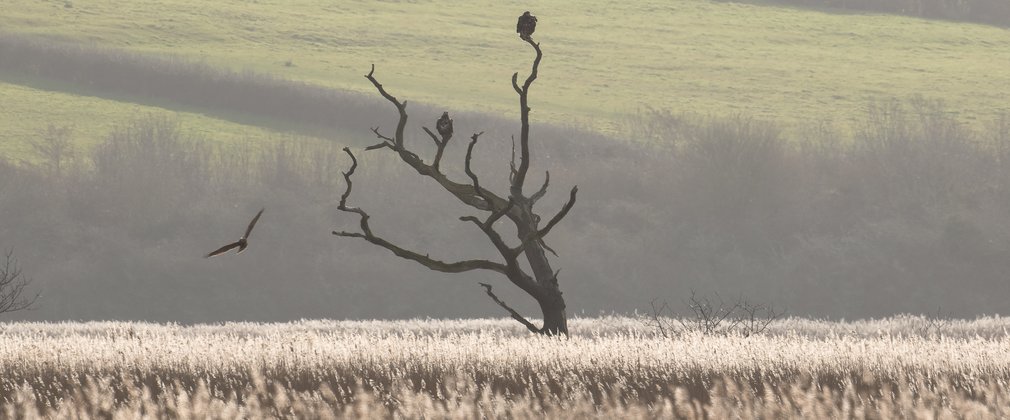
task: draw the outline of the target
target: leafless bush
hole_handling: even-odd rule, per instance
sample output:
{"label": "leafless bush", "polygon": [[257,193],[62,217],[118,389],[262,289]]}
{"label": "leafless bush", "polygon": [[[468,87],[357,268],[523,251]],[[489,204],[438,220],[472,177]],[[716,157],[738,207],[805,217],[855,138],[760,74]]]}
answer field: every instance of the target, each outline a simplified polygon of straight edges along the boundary
{"label": "leafless bush", "polygon": [[939,306],[935,313],[925,315],[919,320],[918,325],[915,329],[915,333],[920,336],[927,338],[935,338],[941,336],[944,331],[949,331],[954,319],[952,313],[948,312],[943,312]]}
{"label": "leafless bush", "polygon": [[39,132],[38,138],[29,140],[29,143],[33,150],[43,161],[50,175],[58,177],[62,176],[64,168],[68,160],[74,159],[74,149],[71,136],[72,130],[70,126],[50,124],[44,129]]}
{"label": "leafless bush", "polygon": [[768,326],[777,320],[783,318],[786,314],[786,310],[776,311],[772,305],[758,304],[741,298],[737,303],[737,312],[734,316],[735,327],[743,337],[764,333]]}
{"label": "leafless bush", "polygon": [[659,334],[665,338],[670,338],[673,320],[670,317],[671,310],[667,301],[658,302],[658,299],[653,299],[650,303],[650,313],[639,316],[640,321],[647,326],[655,329]]}
{"label": "leafless bush", "polygon": [[699,296],[693,289],[690,296],[684,303],[690,313],[673,319],[672,311],[667,301],[660,302],[654,298],[650,303],[650,312],[640,318],[644,324],[655,329],[662,337],[670,337],[674,329],[674,322],[678,323],[682,332],[699,332],[706,335],[724,335],[735,334],[745,337],[762,333],[774,322],[785,316],[785,311],[777,311],[770,305],[754,303],[741,296],[734,301],[727,302],[717,292],[711,296]]}
{"label": "leafless bush", "polygon": [[31,294],[26,294],[25,289],[33,280],[29,277],[25,276],[16,259],[13,254],[13,250],[9,250],[5,255],[4,263],[0,267],[0,313],[4,313],[30,309],[40,295],[39,293]]}

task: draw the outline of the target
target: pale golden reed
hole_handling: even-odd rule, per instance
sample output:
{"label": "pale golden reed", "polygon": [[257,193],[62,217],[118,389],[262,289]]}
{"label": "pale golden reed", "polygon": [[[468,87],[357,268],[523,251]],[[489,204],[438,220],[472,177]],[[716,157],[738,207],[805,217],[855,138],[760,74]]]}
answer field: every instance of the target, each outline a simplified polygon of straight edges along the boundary
{"label": "pale golden reed", "polygon": [[634,318],[573,319],[571,329],[578,334],[566,340],[531,336],[509,320],[362,322],[307,321],[279,324],[236,323],[190,326],[125,323],[0,324],[0,418],[74,417],[79,418],[346,418],[541,418],[701,418],[998,418],[1010,416],[1007,394],[1010,371],[1010,317],[936,323],[915,316],[844,324],[788,318],[758,336],[708,336],[680,331],[666,340]]}

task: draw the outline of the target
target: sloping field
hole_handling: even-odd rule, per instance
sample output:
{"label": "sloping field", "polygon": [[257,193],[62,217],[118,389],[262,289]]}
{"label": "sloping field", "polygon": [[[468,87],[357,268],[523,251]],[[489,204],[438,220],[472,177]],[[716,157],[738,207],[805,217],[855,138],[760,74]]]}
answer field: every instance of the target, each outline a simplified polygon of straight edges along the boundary
{"label": "sloping field", "polygon": [[[965,121],[986,121],[1010,108],[1007,91],[1010,81],[1010,31],[980,25],[931,21],[888,15],[840,15],[788,8],[695,0],[652,0],[624,3],[595,0],[544,4],[533,10],[541,19],[536,36],[547,53],[534,101],[535,118],[611,130],[641,107],[716,114],[741,113],[796,124],[827,119],[844,124],[861,118],[869,101],[918,95],[942,99]],[[234,69],[250,69],[319,84],[371,92],[362,76],[374,62],[384,83],[406,98],[462,109],[514,114],[515,98],[507,83],[513,72],[527,69],[530,53],[512,32],[522,6],[486,1],[458,4],[442,0],[409,2],[285,0],[203,2],[191,0],[117,2],[109,0],[4,1],[0,30],[51,36],[144,52],[172,54]]]}
{"label": "sloping field", "polygon": [[259,144],[268,140],[282,138],[287,134],[251,126],[239,124],[190,112],[177,112],[170,109],[47,90],[42,90],[15,84],[0,83],[0,97],[4,103],[0,111],[0,156],[31,160],[38,158],[31,150],[28,140],[38,138],[40,133],[49,124],[71,127],[71,139],[81,152],[98,143],[116,127],[121,126],[132,120],[150,117],[169,117],[180,124],[181,128],[195,137],[203,138],[224,144],[240,141],[247,144]]}

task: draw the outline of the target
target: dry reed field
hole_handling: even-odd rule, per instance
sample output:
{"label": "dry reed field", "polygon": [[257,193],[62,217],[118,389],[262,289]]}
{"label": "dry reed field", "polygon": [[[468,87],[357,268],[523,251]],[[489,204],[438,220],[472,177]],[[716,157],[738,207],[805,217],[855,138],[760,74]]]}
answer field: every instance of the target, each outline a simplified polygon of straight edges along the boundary
{"label": "dry reed field", "polygon": [[791,319],[779,320],[759,335],[708,334],[677,330],[666,339],[637,318],[615,317],[572,319],[570,339],[531,336],[510,320],[307,321],[279,324],[235,323],[187,326],[137,323],[12,323],[0,325],[0,418],[72,417],[77,418],[544,418],[1001,418],[1010,415],[1007,392],[1010,375],[1010,318],[981,318],[970,322],[908,317],[846,323]]}

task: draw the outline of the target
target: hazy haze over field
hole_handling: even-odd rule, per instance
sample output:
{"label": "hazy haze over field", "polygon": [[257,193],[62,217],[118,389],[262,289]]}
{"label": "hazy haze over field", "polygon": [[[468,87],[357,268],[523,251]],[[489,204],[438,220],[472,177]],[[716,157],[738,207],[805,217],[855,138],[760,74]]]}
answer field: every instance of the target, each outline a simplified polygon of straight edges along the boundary
{"label": "hazy haze over field", "polygon": [[[448,109],[455,120],[456,136],[443,164],[450,178],[465,180],[461,165],[467,136],[482,130],[474,167],[489,186],[505,191],[512,136],[519,130],[511,72],[528,70],[531,51],[511,30],[522,6],[472,3],[455,9],[443,2],[277,2],[153,3],[90,1],[31,2],[15,0],[0,4],[0,250],[12,249],[42,295],[36,310],[2,315],[12,320],[282,321],[305,318],[503,317],[477,283],[490,281],[503,298],[525,313],[537,315],[535,303],[497,275],[434,273],[365,242],[332,236],[330,231],[356,228],[356,217],[336,211],[348,158],[339,149],[375,143],[370,128],[395,129],[395,110],[375,94],[363,76],[371,62],[388,91],[410,102],[407,142],[427,160],[434,150],[422,130]],[[537,37],[544,47],[543,78],[533,87],[533,187],[551,172],[551,193],[539,206],[550,216],[563,204],[568,187],[579,185],[578,205],[549,237],[570,314],[631,313],[655,298],[668,299],[676,310],[690,290],[767,303],[801,316],[858,318],[942,310],[962,317],[1005,312],[1010,290],[1010,127],[1007,117],[1010,35],[1005,28],[969,23],[696,0],[658,1],[609,8],[609,1],[543,6]],[[443,259],[494,258],[494,250],[476,228],[458,219],[473,213],[384,151],[364,153],[351,202],[371,212],[373,228],[408,248]],[[202,255],[238,237],[253,214],[266,207],[247,252],[206,260]],[[57,161],[30,146],[46,140],[46,127],[67,127],[74,153]]]}

